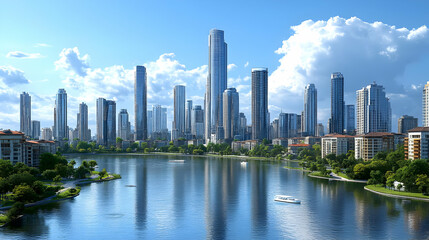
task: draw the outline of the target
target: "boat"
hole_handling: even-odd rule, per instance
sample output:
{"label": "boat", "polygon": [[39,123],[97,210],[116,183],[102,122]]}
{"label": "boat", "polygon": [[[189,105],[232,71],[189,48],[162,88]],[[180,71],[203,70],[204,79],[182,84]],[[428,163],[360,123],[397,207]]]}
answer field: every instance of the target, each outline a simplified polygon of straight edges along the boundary
{"label": "boat", "polygon": [[291,203],[300,204],[301,202],[302,201],[291,196],[281,195],[276,195],[274,199],[274,201],[289,203]]}
{"label": "boat", "polygon": [[186,161],[184,160],[169,160],[170,163],[183,163]]}

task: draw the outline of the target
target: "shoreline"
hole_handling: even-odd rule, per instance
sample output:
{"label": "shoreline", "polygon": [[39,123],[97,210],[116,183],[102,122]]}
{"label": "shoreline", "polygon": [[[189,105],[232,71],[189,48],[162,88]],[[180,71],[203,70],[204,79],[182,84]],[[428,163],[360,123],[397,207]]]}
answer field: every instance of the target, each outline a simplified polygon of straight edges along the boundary
{"label": "shoreline", "polygon": [[424,201],[429,202],[429,198],[424,198],[408,196],[400,195],[385,193],[370,189],[366,186],[365,185],[364,189],[370,192],[387,197],[395,198],[400,199],[407,200],[411,200]]}

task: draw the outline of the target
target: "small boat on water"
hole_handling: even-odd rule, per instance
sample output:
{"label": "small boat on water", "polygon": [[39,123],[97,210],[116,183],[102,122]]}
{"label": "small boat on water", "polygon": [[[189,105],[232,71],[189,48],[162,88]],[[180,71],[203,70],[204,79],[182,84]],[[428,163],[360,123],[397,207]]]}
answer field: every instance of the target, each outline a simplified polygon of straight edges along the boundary
{"label": "small boat on water", "polygon": [[241,161],[242,166],[243,165],[246,165],[247,163],[247,161]]}
{"label": "small boat on water", "polygon": [[186,161],[184,160],[169,160],[169,163],[183,163]]}
{"label": "small boat on water", "polygon": [[281,195],[276,195],[274,199],[274,201],[289,203],[291,203],[300,204],[301,202],[302,201],[291,196]]}

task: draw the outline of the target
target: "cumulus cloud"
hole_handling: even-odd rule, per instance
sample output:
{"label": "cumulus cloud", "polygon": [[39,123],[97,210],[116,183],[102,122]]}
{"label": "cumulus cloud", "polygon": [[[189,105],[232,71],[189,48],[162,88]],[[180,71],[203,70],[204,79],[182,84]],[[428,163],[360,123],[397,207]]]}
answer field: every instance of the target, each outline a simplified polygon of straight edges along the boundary
{"label": "cumulus cloud", "polygon": [[20,70],[10,66],[0,66],[0,82],[5,86],[12,86],[20,84],[26,84],[30,82],[24,75],[24,72]]}
{"label": "cumulus cloud", "polygon": [[30,59],[41,58],[42,56],[41,54],[37,53],[26,53],[19,51],[12,51],[14,52],[9,52],[6,56],[6,57],[11,58],[17,58]]}
{"label": "cumulus cloud", "polygon": [[229,71],[230,71],[237,67],[237,65],[232,63],[233,64],[228,64],[227,69]]}
{"label": "cumulus cloud", "polygon": [[[404,90],[412,88],[411,82],[405,81],[402,77],[407,66],[417,61],[429,51],[429,30],[425,25],[415,29],[400,28],[379,22],[369,23],[355,17],[347,19],[339,17],[334,17],[326,21],[319,21],[307,20],[296,26],[291,27],[293,33],[275,52],[281,56],[278,68],[273,71],[269,79],[269,88],[270,104],[280,107],[284,110],[299,113],[303,107],[303,94],[305,85],[313,82],[318,90],[319,110],[320,121],[325,123],[329,114],[323,114],[320,110],[329,108],[330,84],[330,73],[339,71],[343,73],[345,80],[345,88],[346,104],[355,103],[355,91],[375,81],[385,87],[387,92],[394,96],[402,96],[401,102],[404,96],[399,94],[406,94]],[[407,109],[396,104],[394,99],[392,105],[393,112],[407,114]]]}
{"label": "cumulus cloud", "polygon": [[81,57],[79,51],[77,47],[73,47],[75,48],[65,48],[61,51],[60,55],[60,59],[55,62],[56,69],[63,69],[71,73],[81,77],[85,77],[87,75],[87,71],[89,67],[88,60],[89,56],[87,54]]}
{"label": "cumulus cloud", "polygon": [[244,65],[245,69],[246,68],[249,66],[249,62],[247,61]]}

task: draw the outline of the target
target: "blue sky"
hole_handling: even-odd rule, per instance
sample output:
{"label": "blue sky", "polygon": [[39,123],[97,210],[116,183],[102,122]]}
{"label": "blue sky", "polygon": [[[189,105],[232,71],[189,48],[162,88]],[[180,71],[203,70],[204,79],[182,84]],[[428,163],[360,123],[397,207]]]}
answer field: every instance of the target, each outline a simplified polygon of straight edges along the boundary
{"label": "blue sky", "polygon": [[0,128],[19,129],[19,93],[26,90],[32,95],[33,111],[33,120],[41,120],[41,127],[52,126],[54,98],[58,88],[65,88],[69,95],[69,126],[75,128],[78,102],[86,101],[90,111],[90,125],[95,135],[95,98],[102,97],[117,99],[117,109],[127,108],[133,118],[132,70],[135,65],[142,64],[148,67],[150,86],[149,105],[158,103],[169,107],[169,119],[172,119],[172,85],[187,84],[187,97],[201,105],[204,93],[208,50],[207,44],[209,29],[216,28],[224,30],[228,48],[229,78],[228,85],[239,89],[242,111],[250,118],[249,97],[250,67],[268,67],[271,76],[269,81],[271,118],[275,118],[280,110],[299,113],[303,107],[303,85],[314,81],[319,92],[319,121],[325,125],[329,114],[329,73],[337,71],[343,72],[345,79],[346,102],[355,104],[355,91],[374,81],[384,85],[392,103],[394,132],[397,125],[397,118],[402,114],[415,115],[421,123],[421,88],[429,79],[429,34],[427,30],[429,3],[423,1],[361,1],[354,3],[343,1],[137,1],[0,1],[0,102],[7,106],[0,110]]}

